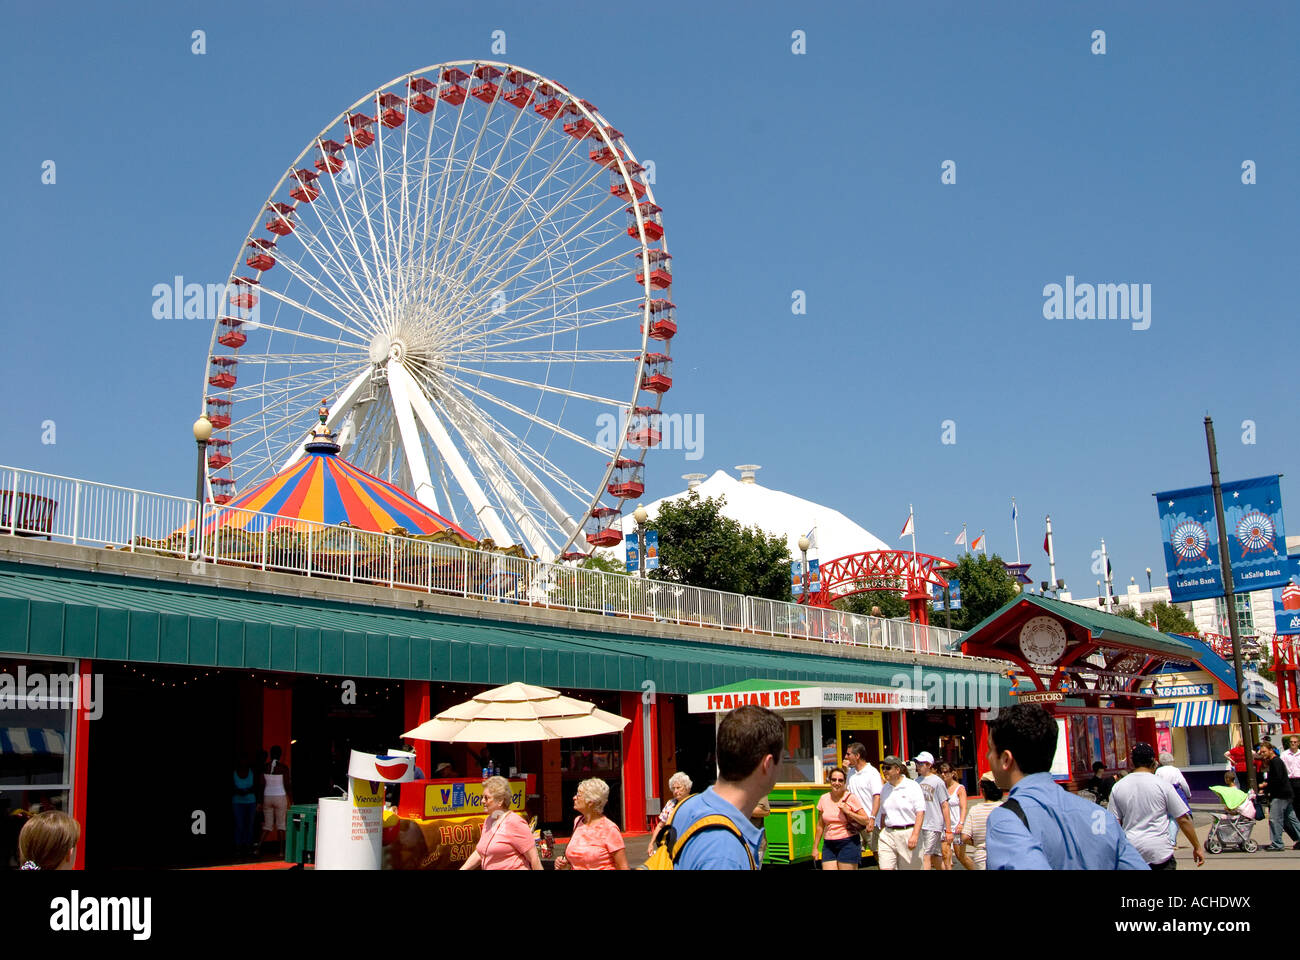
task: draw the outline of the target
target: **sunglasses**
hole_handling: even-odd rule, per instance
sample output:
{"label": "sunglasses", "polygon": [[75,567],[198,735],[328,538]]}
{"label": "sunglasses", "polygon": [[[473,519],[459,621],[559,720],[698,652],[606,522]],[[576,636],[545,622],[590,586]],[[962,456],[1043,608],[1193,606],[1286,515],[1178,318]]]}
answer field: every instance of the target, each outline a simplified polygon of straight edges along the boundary
{"label": "sunglasses", "polygon": [[830,780],[831,783],[844,783],[846,778],[840,777],[838,778],[833,776]]}

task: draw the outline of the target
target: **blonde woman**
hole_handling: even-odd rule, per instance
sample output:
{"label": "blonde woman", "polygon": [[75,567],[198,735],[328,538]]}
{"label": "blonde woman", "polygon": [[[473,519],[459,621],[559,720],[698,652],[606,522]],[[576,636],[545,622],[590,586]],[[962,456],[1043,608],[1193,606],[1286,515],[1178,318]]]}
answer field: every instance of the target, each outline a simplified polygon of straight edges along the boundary
{"label": "blonde woman", "polygon": [[959,847],[962,842],[962,831],[968,812],[968,797],[966,789],[958,778],[959,772],[949,761],[942,761],[938,766],[938,772],[944,783],[948,795],[947,799],[950,808],[949,819],[951,826],[951,839],[945,838],[942,845],[943,870],[951,870],[954,856],[954,847]]}
{"label": "blonde woman", "polygon": [[73,870],[75,861],[75,850],[80,834],[80,827],[73,818],[60,811],[46,811],[34,815],[25,822],[19,835],[18,847],[21,870]]}
{"label": "blonde woman", "polygon": [[481,869],[490,870],[541,870],[542,866],[532,833],[522,816],[510,810],[511,792],[509,782],[502,776],[493,776],[483,783],[483,808],[487,815],[481,836],[475,850],[460,869],[465,870]]}
{"label": "blonde woman", "polygon": [[574,808],[580,815],[575,821],[574,832],[562,856],[555,858],[556,870],[629,870],[624,843],[619,829],[603,814],[609,796],[609,785],[601,779],[593,778],[579,782],[574,799]]}
{"label": "blonde woman", "polygon": [[653,855],[657,837],[666,825],[676,806],[690,794],[692,782],[684,772],[679,771],[673,774],[667,783],[672,796],[658,816],[658,820],[649,840],[647,855]]}

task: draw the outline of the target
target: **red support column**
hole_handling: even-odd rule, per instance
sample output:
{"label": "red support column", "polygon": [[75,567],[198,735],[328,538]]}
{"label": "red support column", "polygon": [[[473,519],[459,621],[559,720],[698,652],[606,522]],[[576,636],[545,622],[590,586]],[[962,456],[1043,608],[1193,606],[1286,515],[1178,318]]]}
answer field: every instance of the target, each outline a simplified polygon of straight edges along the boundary
{"label": "red support column", "polygon": [[558,823],[564,819],[567,806],[563,792],[561,763],[562,759],[560,740],[549,740],[541,743],[542,753],[541,790],[543,801],[543,813],[542,820],[547,823]]}
{"label": "red support column", "polygon": [[656,700],[654,715],[657,724],[659,760],[658,768],[661,808],[670,798],[667,785],[670,778],[676,771],[676,745],[674,701],[669,697],[661,695]]}
{"label": "red support column", "polygon": [[[631,720],[622,734],[624,830],[630,832],[640,832],[646,829],[647,820],[646,805],[646,757],[644,740],[646,724],[643,718],[642,694],[625,692],[620,695],[620,715]],[[657,766],[657,739],[653,736],[656,732],[656,704],[650,703],[648,712],[649,728],[652,735],[650,749],[651,784],[654,785],[654,771]]]}
{"label": "red support column", "polygon": [[291,746],[292,690],[265,687],[263,691],[263,716],[262,735],[263,749],[268,750],[276,744],[282,748],[282,762],[292,769]]}
{"label": "red support column", "polygon": [[896,741],[901,751],[899,755],[900,759],[905,763],[910,759],[909,754],[910,749],[908,741],[905,715],[905,711],[900,709],[896,713],[899,735]]}
{"label": "red support column", "polygon": [[1291,639],[1275,638],[1273,642],[1273,653],[1275,677],[1279,698],[1279,711],[1283,721],[1284,733],[1291,734],[1300,732],[1300,703],[1297,676],[1300,671],[1297,666],[1295,644]]}
{"label": "red support column", "polygon": [[[81,828],[81,836],[76,848],[74,869],[81,870],[85,868],[88,763],[89,741],[89,713],[88,704],[91,697],[103,692],[94,688],[94,665],[92,660],[78,660],[77,669],[79,676],[78,702],[74,706],[75,725],[72,782],[71,815]],[[95,703],[94,708],[102,710],[102,703]]]}
{"label": "red support column", "polygon": [[976,711],[975,722],[976,748],[976,765],[977,773],[981,776],[989,770],[986,759],[989,747],[988,740],[988,727],[984,715],[984,711]]}
{"label": "red support column", "polygon": [[[403,685],[404,695],[404,724],[406,729],[412,729],[431,718],[430,684],[426,681],[406,680]],[[432,777],[431,762],[431,743],[427,741],[415,741],[416,766],[425,773],[426,777]]]}

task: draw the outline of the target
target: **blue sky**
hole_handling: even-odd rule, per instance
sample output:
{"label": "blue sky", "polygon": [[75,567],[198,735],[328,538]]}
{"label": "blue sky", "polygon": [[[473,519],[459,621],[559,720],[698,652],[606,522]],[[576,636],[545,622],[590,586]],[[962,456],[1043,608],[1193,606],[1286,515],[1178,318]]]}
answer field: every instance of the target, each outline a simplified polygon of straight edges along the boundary
{"label": "blue sky", "polygon": [[[9,2],[0,5],[8,46],[0,71],[11,102],[0,172],[5,213],[0,463],[185,495],[194,488],[190,424],[199,411],[210,323],[153,319],[151,288],[172,278],[221,283],[252,216],[301,147],[338,111],[391,78],[431,63],[489,56],[492,30],[506,30],[506,59],[555,78],[599,106],[655,170],[674,260],[680,333],[673,344],[676,380],[664,409],[704,416],[703,459],[687,461],[682,450],[651,453],[647,499],[682,488],[681,473],[761,463],[760,482],[839,508],[891,543],[914,503],[921,550],[947,553],[964,520],[1005,556],[1014,556],[1008,502],[1018,498],[1022,552],[1043,578],[1042,515],[1053,514],[1059,571],[1078,595],[1092,590],[1091,553],[1105,537],[1119,585],[1165,575],[1153,491],[1209,482],[1201,418],[1214,415],[1225,480],[1281,472],[1293,530],[1300,533],[1300,454],[1286,358],[1295,352],[1300,72],[1300,15],[1293,3],[1227,4],[586,4],[111,4],[70,12]],[[1044,320],[1042,288],[1070,275],[1078,282],[1151,284],[1151,328],[1138,331],[1125,320]],[[192,30],[206,30],[206,55],[190,53]],[[792,291],[806,292],[807,314],[791,314]],[[1089,52],[1095,29],[1106,31],[1106,55]],[[57,162],[57,183],[40,183],[44,160]],[[792,54],[792,30],[806,31],[806,54]],[[56,421],[57,443],[41,444],[43,421]],[[1241,184],[1244,160],[1257,164],[1257,184]],[[956,184],[939,182],[945,160],[956,162]],[[1242,421],[1255,422],[1255,444],[1242,444]],[[943,444],[944,420],[955,421],[956,443]]]}

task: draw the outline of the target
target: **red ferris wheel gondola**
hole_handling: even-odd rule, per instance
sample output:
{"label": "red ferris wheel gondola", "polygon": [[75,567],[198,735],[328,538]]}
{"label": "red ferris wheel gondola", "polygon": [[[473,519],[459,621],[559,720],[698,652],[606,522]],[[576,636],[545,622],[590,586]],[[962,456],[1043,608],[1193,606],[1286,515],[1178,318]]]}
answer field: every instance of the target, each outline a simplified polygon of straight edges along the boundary
{"label": "red ferris wheel gondola", "polygon": [[623,533],[619,524],[622,511],[613,507],[600,507],[591,511],[584,528],[586,540],[594,547],[607,547],[617,545],[623,541]]}
{"label": "red ferris wheel gondola", "polygon": [[621,458],[614,462],[614,470],[611,477],[611,481],[607,488],[610,495],[618,499],[630,499],[637,498],[643,495],[645,489],[644,478],[644,462],[625,458]]}

